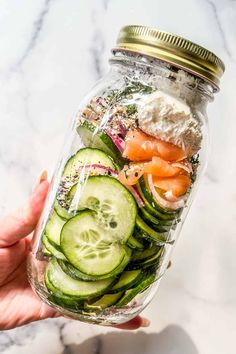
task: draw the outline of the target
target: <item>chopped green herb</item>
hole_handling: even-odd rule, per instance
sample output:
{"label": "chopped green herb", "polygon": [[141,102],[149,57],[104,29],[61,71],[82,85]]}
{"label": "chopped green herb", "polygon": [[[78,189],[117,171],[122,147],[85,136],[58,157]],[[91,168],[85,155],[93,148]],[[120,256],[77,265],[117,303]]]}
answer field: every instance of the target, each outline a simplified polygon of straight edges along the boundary
{"label": "chopped green herb", "polygon": [[151,93],[153,90],[153,88],[138,81],[130,81],[132,82],[128,83],[124,90],[117,93],[116,97],[116,101],[118,101],[124,98],[126,98],[136,93],[144,94],[145,93]]}
{"label": "chopped green herb", "polygon": [[191,163],[193,171],[190,175],[190,176],[192,183],[194,183],[196,179],[197,175],[197,169],[200,162],[199,159],[199,154],[197,154],[195,155],[190,158],[189,157],[189,162]]}
{"label": "chopped green herb", "polygon": [[136,113],[137,111],[137,106],[134,104],[130,104],[126,106],[126,111],[128,115],[131,115]]}
{"label": "chopped green herb", "polygon": [[[126,87],[122,90],[115,89],[110,91],[106,98],[107,102],[109,103],[114,102],[118,102],[123,99],[128,98],[134,94],[137,93],[144,94],[153,92],[153,87],[144,84],[138,81],[130,81],[129,83],[128,81]],[[129,105],[133,107],[131,108],[130,106],[130,109],[132,113],[127,114],[131,114],[135,113],[133,105]]]}

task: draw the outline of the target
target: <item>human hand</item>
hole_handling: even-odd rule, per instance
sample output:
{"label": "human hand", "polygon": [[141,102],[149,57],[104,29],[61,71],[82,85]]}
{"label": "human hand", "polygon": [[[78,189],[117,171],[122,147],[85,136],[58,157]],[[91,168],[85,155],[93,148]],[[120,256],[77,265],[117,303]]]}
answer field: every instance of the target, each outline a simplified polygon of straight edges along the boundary
{"label": "human hand", "polygon": [[[14,328],[31,322],[48,318],[61,316],[55,310],[44,303],[33,291],[27,279],[26,261],[31,239],[30,235],[37,223],[41,213],[49,187],[46,173],[43,173],[32,195],[29,199],[25,206],[18,210],[13,214],[6,217],[0,220],[0,314],[0,330],[4,330]],[[125,324],[114,326],[123,329],[136,329],[140,327],[147,327],[150,321],[138,316]]]}

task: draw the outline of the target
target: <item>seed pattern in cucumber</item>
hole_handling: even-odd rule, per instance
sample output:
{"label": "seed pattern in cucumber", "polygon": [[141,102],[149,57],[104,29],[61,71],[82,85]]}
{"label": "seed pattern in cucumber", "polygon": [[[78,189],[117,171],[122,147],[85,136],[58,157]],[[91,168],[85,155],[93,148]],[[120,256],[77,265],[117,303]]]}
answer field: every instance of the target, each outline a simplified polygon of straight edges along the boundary
{"label": "seed pattern in cucumber", "polygon": [[96,214],[97,223],[101,225],[105,232],[109,233],[110,237],[115,241],[125,243],[132,234],[134,229],[137,212],[137,208],[136,203],[133,197],[130,193],[119,181],[112,177],[106,176],[93,176],[88,178],[86,182],[83,184],[72,188],[72,194],[74,194],[74,198],[71,197],[71,203],[77,211],[86,209],[93,210]]}
{"label": "seed pattern in cucumber", "polygon": [[79,213],[73,218],[68,221],[63,228],[61,234],[61,247],[66,257],[71,264],[85,274],[97,276],[104,275],[110,273],[121,264],[126,254],[126,250],[124,246],[119,243],[113,238],[111,236],[97,220],[95,212],[86,210]]}

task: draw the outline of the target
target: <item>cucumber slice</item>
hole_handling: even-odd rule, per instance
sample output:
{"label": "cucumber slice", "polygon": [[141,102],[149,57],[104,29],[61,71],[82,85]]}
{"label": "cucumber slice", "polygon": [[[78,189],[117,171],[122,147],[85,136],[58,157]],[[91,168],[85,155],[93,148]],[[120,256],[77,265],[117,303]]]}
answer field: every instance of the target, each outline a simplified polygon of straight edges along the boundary
{"label": "cucumber slice", "polygon": [[103,151],[114,159],[119,164],[120,160],[122,160],[120,152],[110,137],[96,126],[86,121],[77,127],[77,131],[83,143],[86,147],[95,148],[99,149]]}
{"label": "cucumber slice", "polygon": [[59,246],[60,246],[60,235],[62,228],[64,225],[66,221],[59,217],[57,213],[53,210],[53,211],[46,225],[45,232],[46,235],[49,241]]}
{"label": "cucumber slice", "polygon": [[50,291],[51,295],[49,296],[49,300],[58,305],[64,308],[74,309],[75,310],[81,308],[83,303],[79,300],[78,299],[71,296],[66,295],[61,292],[52,285],[48,278],[48,274],[46,272],[44,280],[46,288]]}
{"label": "cucumber slice", "polygon": [[71,212],[67,211],[69,210],[63,207],[59,204],[58,200],[56,200],[54,204],[54,209],[59,217],[65,220],[67,220],[71,218],[72,216],[76,214],[76,212],[75,211]]}
{"label": "cucumber slice", "polygon": [[99,299],[93,302],[86,302],[84,306],[85,310],[90,311],[98,312],[103,310],[107,308],[108,307],[115,305],[119,299],[123,296],[124,292],[123,291],[112,294],[108,294],[104,295]]}
{"label": "cucumber slice", "polygon": [[142,263],[142,269],[145,269],[149,267],[158,267],[160,264],[160,260],[164,253],[164,249],[162,248],[158,253],[151,258],[148,259]]}
{"label": "cucumber slice", "polygon": [[67,260],[63,253],[57,248],[56,249],[56,245],[53,245],[48,239],[45,233],[42,238],[42,242],[46,248],[52,255],[58,259],[65,260],[65,261]]}
{"label": "cucumber slice", "polygon": [[96,276],[89,275],[82,272],[77,269],[70,264],[71,263],[60,261],[62,260],[58,260],[58,262],[64,272],[74,279],[80,279],[88,281],[94,281],[96,280],[105,279],[109,277],[113,277],[121,273],[125,268],[129,262],[131,258],[131,255],[132,251],[127,247],[125,248],[126,252],[125,256],[122,261],[117,268],[116,268],[110,273],[104,275]]}
{"label": "cucumber slice", "polygon": [[141,263],[145,261],[150,258],[151,258],[155,255],[160,251],[162,247],[158,246],[154,244],[149,248],[142,251],[134,251],[132,255],[131,265],[133,263],[137,263],[141,262]]}
{"label": "cucumber slice", "polygon": [[142,189],[141,190],[140,183],[137,183],[137,188],[145,204],[145,207],[149,213],[161,220],[171,220],[171,221],[175,219],[176,218],[176,214],[170,214],[166,212],[162,211],[162,212],[158,210],[154,204],[149,202],[145,196]]}
{"label": "cucumber slice", "polygon": [[78,174],[80,167],[86,165],[97,164],[116,170],[116,166],[110,156],[109,156],[101,150],[94,148],[82,148],[74,155],[68,160],[65,166],[63,173],[63,177],[68,176],[75,177],[77,174],[77,178],[78,178]]}
{"label": "cucumber slice", "polygon": [[115,284],[111,290],[109,290],[110,293],[114,293],[126,290],[132,287],[138,283],[143,277],[143,274],[141,269],[137,270],[126,271],[122,273],[120,278],[118,282]]}
{"label": "cucumber slice", "polygon": [[144,177],[141,177],[139,181],[139,184],[142,191],[143,195],[148,202],[157,210],[161,212],[162,214],[169,215],[173,220],[179,213],[179,211],[175,211],[175,212],[169,210],[162,207],[153,199],[152,194],[148,185]]}
{"label": "cucumber slice", "polygon": [[145,269],[148,267],[154,266],[158,266],[160,264],[159,262],[161,257],[162,257],[164,250],[162,246],[159,251],[151,257],[147,259],[142,262],[138,261],[138,262],[133,261],[128,265],[127,269],[131,270],[138,269]]}
{"label": "cucumber slice", "polygon": [[81,212],[67,222],[64,226],[61,233],[61,247],[65,255],[71,264],[83,273],[94,276],[98,276],[110,273],[120,265],[124,258],[126,253],[126,248],[117,243],[114,243],[110,235],[96,220],[96,212],[86,210]]}
{"label": "cucumber slice", "polygon": [[120,308],[126,305],[132,301],[130,300],[133,300],[135,296],[147,289],[152,283],[154,283],[156,275],[154,274],[156,273],[150,273],[134,288],[126,291],[124,295],[116,304],[116,308]]}
{"label": "cucumber slice", "polygon": [[[68,219],[75,214],[72,210],[68,211],[69,204],[67,207],[63,205],[67,203],[67,196],[72,186],[77,183],[79,179],[87,177],[86,174],[90,175],[94,173],[96,169],[91,167],[91,169],[81,170],[82,167],[86,165],[98,165],[116,170],[117,168],[116,164],[113,162],[112,158],[105,153],[101,150],[92,148],[85,148],[81,149],[67,161],[62,176],[62,181],[61,181],[54,207],[58,215],[64,219]],[[64,203],[60,203],[61,200]]]}
{"label": "cucumber slice", "polygon": [[135,235],[131,235],[128,240],[127,243],[130,248],[137,249],[141,250],[145,248],[144,247],[143,243],[142,243],[137,239],[133,236]]}
{"label": "cucumber slice", "polygon": [[112,177],[106,176],[93,176],[88,178],[86,182],[82,185],[72,187],[70,194],[72,198],[73,194],[72,205],[74,205],[75,210],[90,209],[96,211],[97,216],[96,217],[98,221],[103,228],[105,232],[109,233],[111,239],[116,242],[117,241],[125,243],[132,234],[134,229],[137,210],[136,202],[131,194],[119,181]]}
{"label": "cucumber slice", "polygon": [[52,254],[44,245],[43,250],[43,252],[44,256],[48,257],[52,256]]}
{"label": "cucumber slice", "polygon": [[65,299],[60,296],[50,295],[48,299],[55,304],[65,309],[76,312],[79,310],[81,310],[82,311],[84,307],[84,302],[82,301],[78,301],[74,300],[69,297],[66,299]]}
{"label": "cucumber slice", "polygon": [[74,211],[69,212],[68,209],[65,208],[61,206],[57,200],[56,200],[54,204],[54,209],[59,217],[65,220],[65,221],[69,219],[75,215],[76,215],[76,212]]}
{"label": "cucumber slice", "polygon": [[45,282],[47,287],[51,292],[55,292],[55,289],[65,295],[76,297],[80,299],[86,299],[90,297],[93,297],[101,295],[107,291],[111,288],[114,282],[115,278],[113,277],[106,279],[96,281],[92,282],[88,282],[80,280],[76,280],[72,278],[63,272],[56,259],[57,258],[53,258],[49,263],[46,270],[45,280],[48,279],[48,282]]}
{"label": "cucumber slice", "polygon": [[166,243],[171,243],[167,241],[167,238],[168,234],[166,233],[160,233],[154,230],[144,222],[142,218],[138,215],[137,214],[136,220],[136,224],[137,228],[141,230],[143,236],[155,242],[156,244],[161,245],[165,244]]}
{"label": "cucumber slice", "polygon": [[151,227],[157,231],[162,233],[170,230],[171,227],[174,222],[175,221],[162,221],[158,220],[155,216],[151,215],[145,208],[140,208],[140,215],[147,224]]}

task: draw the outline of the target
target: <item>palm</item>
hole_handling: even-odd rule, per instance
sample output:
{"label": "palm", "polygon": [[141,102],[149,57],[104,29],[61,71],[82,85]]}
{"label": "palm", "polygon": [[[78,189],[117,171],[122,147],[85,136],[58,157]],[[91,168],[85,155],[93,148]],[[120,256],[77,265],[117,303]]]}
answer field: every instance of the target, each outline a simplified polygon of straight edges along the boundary
{"label": "palm", "polygon": [[[2,256],[0,263],[0,300],[1,298],[0,307],[0,311],[1,315],[0,326],[3,329],[8,329],[39,319],[51,317],[55,314],[55,311],[43,303],[32,290],[27,279],[26,259],[27,253],[27,244],[26,240],[21,240],[16,244],[9,248],[1,249]],[[12,258],[11,262],[7,261]]]}

